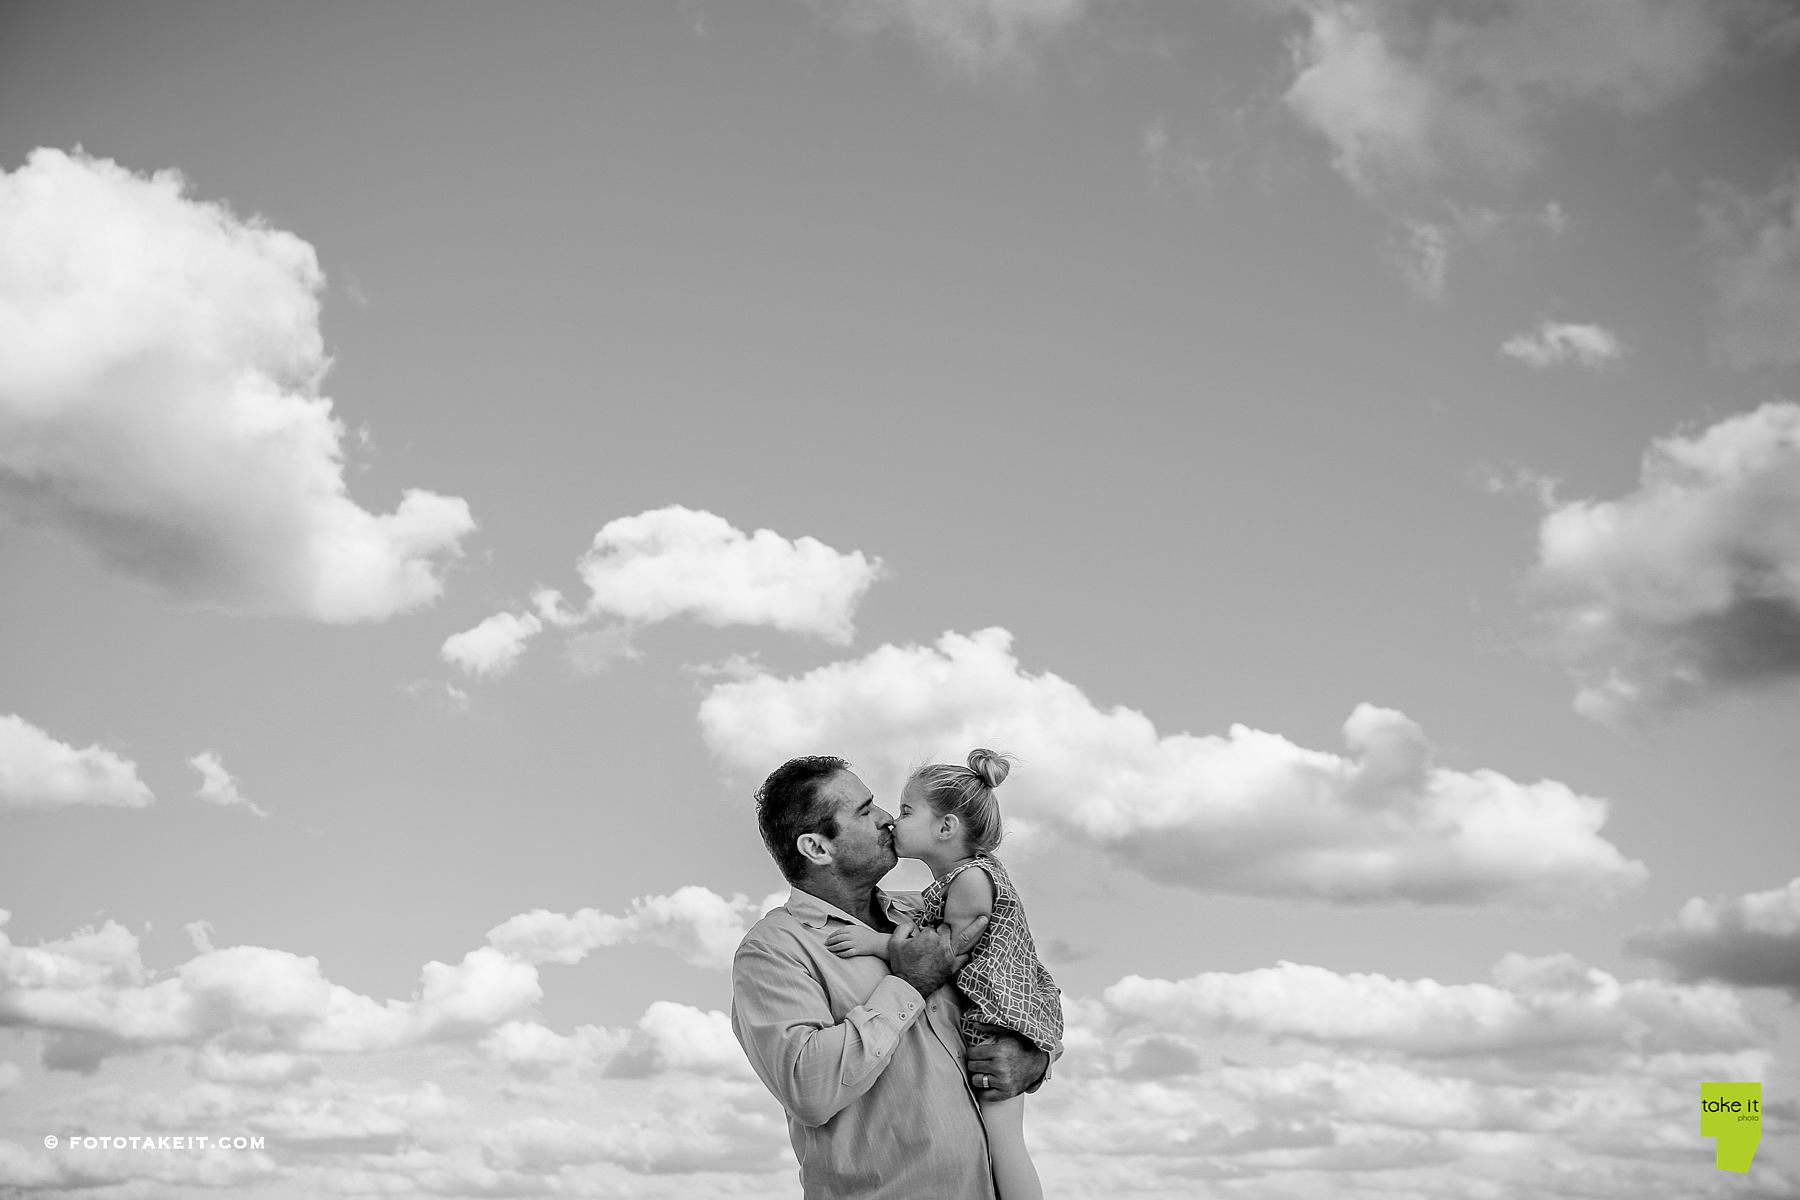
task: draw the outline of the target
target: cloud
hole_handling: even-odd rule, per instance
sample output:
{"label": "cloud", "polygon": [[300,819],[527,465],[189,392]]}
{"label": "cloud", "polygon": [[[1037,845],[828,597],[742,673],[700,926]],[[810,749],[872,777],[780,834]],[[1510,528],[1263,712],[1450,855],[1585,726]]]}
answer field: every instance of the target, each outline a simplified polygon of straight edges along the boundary
{"label": "cloud", "polygon": [[566,650],[571,664],[584,675],[598,673],[619,659],[638,659],[631,636],[641,626],[685,617],[716,626],[764,626],[791,633],[816,636],[835,644],[848,644],[854,636],[853,615],[863,595],[881,574],[882,563],[857,551],[842,553],[809,536],[790,539],[766,528],[747,535],[716,514],[670,506],[607,522],[577,566],[591,593],[583,609],[568,609],[560,591],[542,587],[531,597],[535,614],[499,613],[444,642],[442,656],[472,674],[499,674],[513,667],[527,641],[548,625],[573,630],[599,619],[607,625],[572,637]]}
{"label": "cloud", "polygon": [[[1510,1196],[1608,1198],[1696,1194],[1687,1182],[1710,1179],[1710,1155],[1691,1124],[1695,1078],[1773,1078],[1770,1038],[1728,987],[1618,978],[1563,954],[1503,957],[1485,982],[1438,982],[1290,963],[1168,980],[1129,975],[1094,995],[1065,997],[1068,1051],[1031,1105],[1030,1136],[1039,1168],[1056,1194],[1180,1197],[1209,1189],[1266,1197]],[[225,998],[231,1030],[177,1053],[143,1056],[123,1075],[43,1089],[22,1078],[9,1096],[20,1128],[119,1133],[242,1133],[267,1138],[265,1150],[225,1154],[70,1149],[0,1140],[0,1187],[67,1190],[111,1186],[130,1196],[184,1185],[233,1192],[277,1176],[297,1195],[627,1195],[672,1200],[791,1195],[794,1167],[779,1107],[747,1072],[724,1013],[655,999],[631,1027],[557,1033],[525,1014],[492,1023],[509,992],[437,963],[459,981],[406,1004],[475,1012],[480,1035],[349,1040],[330,1052],[270,1048],[256,1031],[290,1021],[289,1041],[302,1037],[313,1012],[336,1007],[355,1020],[356,1000],[297,1003],[280,970],[262,970],[260,995]],[[1,997],[32,971],[31,988],[88,992],[88,1004],[183,977],[145,972],[129,932],[114,924],[26,951],[0,947]],[[1793,1191],[1769,1142],[1746,1186],[1765,1197]],[[200,1009],[219,996],[189,992]]]}
{"label": "cloud", "polygon": [[1177,140],[1170,132],[1165,122],[1158,118],[1147,127],[1141,139],[1141,152],[1147,165],[1153,190],[1158,193],[1171,189],[1205,194],[1212,189],[1217,163],[1200,153],[1192,139]]}
{"label": "cloud", "polygon": [[1410,220],[1404,223],[1404,234],[1395,248],[1395,257],[1407,282],[1419,296],[1430,300],[1441,300],[1445,294],[1452,247],[1452,231],[1446,226],[1428,221]]}
{"label": "cloud", "polygon": [[1343,726],[1350,757],[1302,748],[1276,735],[1234,725],[1227,735],[1158,734],[1147,716],[1126,707],[1099,710],[1075,685],[1048,672],[1034,676],[1019,669],[1007,631],[995,627],[967,636],[947,632],[934,647],[884,645],[861,659],[830,664],[794,679],[765,675],[715,685],[701,704],[699,722],[710,749],[729,766],[759,776],[792,754],[837,752],[870,772],[878,793],[891,799],[908,763],[922,754],[960,758],[970,745],[990,745],[1018,753],[1024,765],[1008,783],[1004,802],[1011,827],[1040,828],[1108,851],[1152,878],[1201,890],[1358,903],[1563,905],[1608,898],[1642,880],[1647,872],[1598,835],[1607,805],[1554,781],[1521,784],[1490,770],[1464,772],[1438,766],[1421,728],[1399,712],[1362,704]]}
{"label": "cloud", "polygon": [[582,1070],[611,1058],[627,1045],[630,1036],[626,1032],[589,1025],[580,1026],[570,1035],[562,1035],[536,1021],[510,1021],[498,1027],[480,1043],[481,1050],[524,1079],[544,1079],[563,1069]]}
{"label": "cloud", "polygon": [[[131,1196],[187,1186],[237,1191],[278,1173],[297,1194],[470,1195],[602,1194],[685,1199],[694,1196],[776,1197],[791,1187],[794,1167],[781,1110],[752,1075],[723,1013],[658,999],[627,1029],[580,1026],[568,1035],[551,1030],[531,1014],[542,995],[534,966],[487,946],[453,964],[427,963],[412,999],[379,1001],[328,982],[313,959],[259,946],[214,950],[200,927],[200,953],[169,971],[148,970],[132,932],[114,921],[29,948],[4,935],[9,914],[0,911],[0,1024],[27,1050],[37,1044],[46,1069],[90,1071],[110,1056],[153,1047],[124,1073],[47,1088],[19,1087],[31,1071],[0,1061],[0,1088],[28,1105],[27,1124],[64,1133],[250,1135],[267,1143],[252,1152],[179,1151],[24,1144],[0,1138],[0,1190],[109,1188]],[[704,889],[685,889],[635,905],[641,924],[657,924],[643,913],[703,912]],[[722,905],[740,920],[758,907],[741,901]]]}
{"label": "cloud", "polygon": [[1784,988],[1794,999],[1800,999],[1800,877],[1785,886],[1732,898],[1692,898],[1682,907],[1675,921],[1661,928],[1636,934],[1626,943],[1631,950],[1669,963],[1683,980],[1713,979],[1741,987]]}
{"label": "cloud", "polygon": [[487,933],[489,944],[528,963],[577,963],[595,948],[625,943],[642,943],[664,946],[696,966],[726,968],[747,929],[770,905],[766,902],[760,907],[740,894],[728,900],[703,887],[690,885],[667,895],[637,898],[625,916],[612,916],[587,907],[571,915],[539,909],[513,917]]}
{"label": "cloud", "polygon": [[225,768],[220,757],[212,751],[205,751],[187,760],[202,775],[202,784],[196,794],[199,798],[224,807],[244,807],[258,817],[268,817],[270,814],[242,796],[238,789],[236,781]]}
{"label": "cloud", "polygon": [[[484,1157],[503,1171],[516,1171],[525,1179],[566,1179],[582,1168],[604,1163],[617,1164],[639,1176],[617,1194],[646,1195],[644,1176],[678,1176],[673,1196],[739,1195],[749,1186],[752,1195],[775,1197],[790,1193],[795,1165],[788,1147],[785,1122],[760,1084],[731,1080],[681,1081],[658,1088],[643,1108],[610,1114],[604,1122],[584,1122],[561,1117],[536,1117],[512,1123],[482,1137]],[[780,1169],[785,1177],[779,1184],[754,1177]],[[702,1173],[722,1172],[722,1177],[704,1182]]]}
{"label": "cloud", "polygon": [[1715,359],[1740,370],[1761,366],[1790,366],[1800,363],[1800,161],[1788,164],[1774,188],[1762,197],[1748,197],[1722,187],[1703,211],[1711,242],[1720,255],[1715,275],[1715,318],[1710,347]]}
{"label": "cloud", "polygon": [[1293,113],[1331,142],[1337,168],[1362,195],[1387,199],[1432,191],[1459,174],[1507,179],[1531,167],[1540,155],[1540,128],[1551,111],[1580,103],[1632,114],[1655,108],[1693,87],[1722,55],[1725,32],[1709,5],[1658,0],[1612,0],[1606,3],[1568,4],[1558,0],[1509,0],[1483,5],[1424,5],[1398,0],[1300,0],[1307,30],[1292,43],[1296,73],[1285,99]]}
{"label": "cloud", "polygon": [[1100,1007],[1118,1027],[1154,1029],[1160,1033],[1203,1036],[1221,1032],[1245,1032],[1348,1050],[1384,1051],[1419,1059],[1445,1060],[1492,1056],[1520,1065],[1552,1055],[1565,1067],[1582,1054],[1618,1055],[1652,1043],[1671,1053],[1735,1052],[1757,1043],[1736,998],[1724,988],[1690,988],[1656,981],[1622,982],[1565,954],[1533,958],[1512,953],[1494,967],[1492,984],[1443,985],[1431,980],[1401,981],[1377,974],[1343,973],[1288,962],[1240,973],[1206,973],[1176,983],[1130,976],[1105,990]]}
{"label": "cloud", "polygon": [[243,1054],[231,1052],[217,1045],[208,1045],[195,1055],[194,1070],[197,1075],[212,1082],[260,1087],[274,1087],[315,1078],[322,1073],[323,1067],[318,1059],[279,1052]]}
{"label": "cloud", "polygon": [[1576,501],[1552,507],[1540,524],[1538,559],[1528,583],[1550,635],[1552,650],[1570,664],[1579,687],[1576,709],[1595,719],[1613,720],[1711,693],[1800,675],[1800,405],[1782,402],[1725,419],[1692,434],[1676,434],[1654,441],[1644,456],[1638,488],[1621,499]]}
{"label": "cloud", "polygon": [[444,1040],[473,1041],[529,1011],[542,996],[534,967],[486,946],[470,952],[458,964],[426,963],[416,997],[382,1003],[325,980],[316,959],[250,945],[206,951],[159,977],[144,967],[136,937],[115,921],[36,947],[14,946],[3,930],[9,915],[0,910],[0,1025],[28,1026],[46,1033],[45,1065],[58,1069],[90,1071],[109,1056],[158,1045],[223,1046],[235,1053],[353,1054]]}
{"label": "cloud", "polygon": [[1759,31],[1770,18],[1702,0],[1613,0],[1572,4],[1559,0],[1492,0],[1484,3],[1432,4],[1411,0],[1271,0],[1270,6],[1299,12],[1304,25],[1290,41],[1294,76],[1283,97],[1290,113],[1331,145],[1333,165],[1359,195],[1387,213],[1393,222],[1390,250],[1412,290],[1428,300],[1443,298],[1451,262],[1460,251],[1511,224],[1557,233],[1567,221],[1559,204],[1505,216],[1488,205],[1543,158],[1546,130],[1554,117],[1574,108],[1636,114],[1652,110],[1693,89],[1725,56],[1734,30]]}
{"label": "cloud", "polygon": [[755,1080],[754,1074],[724,1012],[703,1010],[668,1001],[655,1001],[649,1006],[623,1050],[608,1065],[606,1073],[617,1078],[643,1077],[677,1071],[693,1074]]}
{"label": "cloud", "polygon": [[1591,368],[1599,368],[1622,357],[1624,349],[1616,334],[1596,325],[1542,321],[1534,330],[1516,335],[1502,344],[1501,353],[1535,368],[1545,368],[1573,361]]}
{"label": "cloud", "polygon": [[96,744],[79,750],[54,738],[16,715],[0,716],[0,809],[47,809],[83,804],[123,807],[142,807],[153,803],[152,791],[138,778],[134,763]]}
{"label": "cloud", "polygon": [[109,161],[40,148],[14,173],[0,175],[0,463],[0,507],[71,539],[111,568],[181,601],[235,613],[296,616],[329,622],[379,621],[430,602],[443,590],[438,570],[474,525],[464,500],[409,490],[393,513],[373,515],[350,499],[344,478],[343,427],[318,389],[329,366],[319,327],[321,275],[313,247],[293,234],[184,195],[184,180],[172,170],[141,177]]}
{"label": "cloud", "polygon": [[673,506],[611,521],[598,532],[579,569],[591,592],[588,610],[640,625],[686,616],[710,625],[763,625],[788,632],[813,635],[837,644],[848,644],[854,633],[851,617],[862,596],[879,575],[882,564],[858,552],[841,553],[808,536],[791,541],[766,528],[748,536],[715,514]]}
{"label": "cloud", "polygon": [[543,624],[537,616],[530,614],[516,615],[503,612],[490,616],[471,629],[451,636],[442,644],[441,653],[444,660],[473,675],[500,675],[510,670],[522,654],[526,643],[543,629]]}
{"label": "cloud", "polygon": [[566,655],[569,662],[578,672],[588,675],[598,674],[619,660],[636,660],[642,655],[633,647],[630,627],[612,626],[585,632],[572,636],[566,645]]}
{"label": "cloud", "polygon": [[815,0],[815,7],[823,7],[842,28],[866,37],[895,27],[906,31],[924,48],[952,66],[976,77],[1001,69],[1028,68],[1037,49],[1080,19],[1087,9],[1086,0],[839,0],[820,4]]}
{"label": "cloud", "polygon": [[[1761,1078],[1771,1062],[1764,1035],[1728,989],[1619,979],[1564,955],[1507,955],[1487,983],[1437,983],[1284,963],[1241,973],[1209,972],[1176,981],[1127,977],[1093,998],[1065,998],[1068,1049],[1052,1082],[1033,1101],[1031,1129],[1041,1168],[1070,1194],[1191,1194],[1196,1180],[1230,1181],[1232,1191],[1255,1196],[1637,1196],[1687,1193],[1693,1160],[1667,1147],[1689,1143],[1695,1078]],[[1779,1195],[1780,1169],[1764,1165],[1758,1188]]]}
{"label": "cloud", "polygon": [[209,953],[215,950],[210,937],[217,931],[210,921],[200,919],[185,924],[183,928],[197,952]]}

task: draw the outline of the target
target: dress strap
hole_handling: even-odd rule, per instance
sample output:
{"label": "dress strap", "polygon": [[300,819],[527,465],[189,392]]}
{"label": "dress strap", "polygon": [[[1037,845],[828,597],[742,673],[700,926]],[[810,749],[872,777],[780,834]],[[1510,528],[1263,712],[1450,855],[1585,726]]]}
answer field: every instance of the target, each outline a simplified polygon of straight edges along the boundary
{"label": "dress strap", "polygon": [[957,876],[970,868],[979,866],[989,875],[990,879],[994,879],[993,860],[986,855],[977,855],[953,868],[938,882],[946,889]]}

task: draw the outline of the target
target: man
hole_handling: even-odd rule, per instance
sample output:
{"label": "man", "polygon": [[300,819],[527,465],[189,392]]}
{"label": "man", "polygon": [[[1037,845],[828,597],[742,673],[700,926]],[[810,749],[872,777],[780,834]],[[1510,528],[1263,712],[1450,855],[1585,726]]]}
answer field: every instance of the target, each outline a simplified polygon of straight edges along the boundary
{"label": "man", "polygon": [[[838,1200],[995,1200],[976,1093],[1000,1100],[1038,1087],[1048,1070],[1050,1056],[1024,1039],[1003,1032],[994,1042],[965,1048],[958,1030],[962,1000],[951,980],[986,927],[982,918],[953,946],[946,926],[917,930],[906,898],[885,895],[876,884],[896,865],[890,816],[840,757],[818,756],[791,760],[771,774],[757,793],[758,823],[765,843],[792,887],[789,900],[751,928],[734,956],[732,1026],[753,1067],[786,1110],[805,1197]],[[903,931],[887,962],[875,956],[840,958],[825,947],[832,930],[857,922],[882,932]]]}

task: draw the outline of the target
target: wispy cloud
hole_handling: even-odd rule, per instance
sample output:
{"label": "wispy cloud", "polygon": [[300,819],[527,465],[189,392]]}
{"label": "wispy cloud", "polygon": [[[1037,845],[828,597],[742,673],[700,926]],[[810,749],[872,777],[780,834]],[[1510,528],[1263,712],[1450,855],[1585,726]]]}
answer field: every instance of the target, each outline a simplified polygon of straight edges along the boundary
{"label": "wispy cloud", "polygon": [[1709,238],[1720,256],[1715,273],[1715,318],[1710,350],[1717,359],[1740,370],[1761,366],[1790,366],[1800,362],[1800,162],[1790,163],[1770,192],[1753,198],[1720,186],[1703,210]]}
{"label": "wispy cloud", "polygon": [[1615,334],[1597,325],[1553,322],[1546,320],[1530,331],[1516,335],[1502,345],[1501,352],[1508,357],[1540,369],[1571,362],[1597,369],[1619,359],[1624,353],[1624,346]]}
{"label": "wispy cloud", "polygon": [[1002,800],[1010,826],[1042,830],[1104,849],[1153,878],[1210,891],[1362,903],[1566,905],[1610,897],[1644,879],[1645,871],[1599,835],[1607,805],[1553,780],[1522,784],[1491,770],[1457,771],[1434,763],[1435,750],[1418,725],[1399,712],[1364,704],[1344,724],[1349,756],[1301,748],[1281,736],[1234,725],[1227,735],[1159,734],[1145,715],[1122,706],[1103,711],[1064,678],[1022,671],[1002,628],[968,635],[944,634],[933,647],[884,645],[861,659],[831,664],[794,679],[768,674],[713,686],[698,717],[709,747],[731,767],[758,774],[796,753],[838,753],[851,759],[891,792],[908,762],[923,754],[962,756],[971,745],[993,745],[1024,757]]}
{"label": "wispy cloud", "polygon": [[25,520],[46,523],[119,572],[185,601],[237,613],[291,615],[331,622],[377,621],[428,603],[442,591],[439,568],[473,526],[465,501],[408,490],[394,513],[373,515],[350,499],[344,477],[343,426],[318,388],[329,366],[319,327],[321,275],[313,248],[297,236],[186,196],[182,178],[171,171],[143,177],[105,160],[38,149],[21,169],[0,178],[0,351],[0,501]]}
{"label": "wispy cloud", "polygon": [[79,805],[141,807],[153,803],[152,792],[138,777],[134,762],[96,744],[80,749],[60,741],[16,715],[0,716],[0,809],[45,809]]}
{"label": "wispy cloud", "polygon": [[727,899],[701,886],[687,886],[669,895],[638,898],[624,916],[612,916],[588,907],[570,915],[538,909],[512,918],[488,932],[488,943],[508,954],[533,963],[554,962],[573,965],[595,948],[630,942],[664,946],[697,966],[726,967],[749,926],[770,904],[755,905],[741,894]]}
{"label": "wispy cloud", "polygon": [[[1428,300],[1442,298],[1456,253],[1492,233],[1502,219],[1490,206],[1541,159],[1549,119],[1574,106],[1630,113],[1650,110],[1693,88],[1725,54],[1726,20],[1714,5],[1656,0],[1569,4],[1556,0],[1505,0],[1485,5],[1428,5],[1399,0],[1293,0],[1305,27],[1291,42],[1294,74],[1284,100],[1295,117],[1330,143],[1334,166],[1353,188],[1395,221],[1395,252],[1409,285]],[[1552,204],[1530,219],[1555,232],[1567,221],[1560,205]]]}
{"label": "wispy cloud", "polygon": [[1722,55],[1724,37],[1719,17],[1708,5],[1644,0],[1572,5],[1555,0],[1509,0],[1482,6],[1424,6],[1396,0],[1301,0],[1307,31],[1292,44],[1297,73],[1285,99],[1295,114],[1331,142],[1338,170],[1364,195],[1380,199],[1434,190],[1457,176],[1510,177],[1533,165],[1540,155],[1539,125],[1557,107],[1577,102],[1630,113],[1652,108],[1693,87]]}
{"label": "wispy cloud", "polygon": [[866,36],[896,28],[912,36],[924,49],[943,62],[972,76],[1029,68],[1036,52],[1049,40],[1078,21],[1087,10],[1087,0],[812,0],[813,6],[846,31]]}
{"label": "wispy cloud", "polygon": [[1676,434],[1653,442],[1645,454],[1638,489],[1618,500],[1571,501],[1551,508],[1540,524],[1538,560],[1530,579],[1530,590],[1550,631],[1552,650],[1569,663],[1580,687],[1575,706],[1587,716],[1611,720],[1721,690],[1800,676],[1800,404],[1771,403],[1690,434]]}
{"label": "wispy cloud", "polygon": [[247,799],[241,794],[236,780],[226,769],[219,755],[211,751],[205,751],[187,760],[202,775],[202,783],[196,794],[199,798],[224,807],[242,807],[259,817],[268,817],[269,813]]}

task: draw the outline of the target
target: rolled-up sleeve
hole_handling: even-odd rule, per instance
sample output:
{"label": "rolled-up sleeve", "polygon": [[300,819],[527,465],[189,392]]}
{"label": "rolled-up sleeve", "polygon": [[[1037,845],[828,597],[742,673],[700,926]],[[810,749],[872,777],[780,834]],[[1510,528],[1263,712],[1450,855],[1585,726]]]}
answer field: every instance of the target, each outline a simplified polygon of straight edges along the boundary
{"label": "rolled-up sleeve", "polygon": [[803,957],[766,942],[747,941],[738,949],[733,966],[732,1026],[755,1071],[792,1117],[807,1127],[822,1125],[868,1090],[891,1061],[902,1034],[922,1013],[925,1004],[916,989],[897,976],[888,975],[863,1002],[838,1020],[830,1009],[825,990]]}

